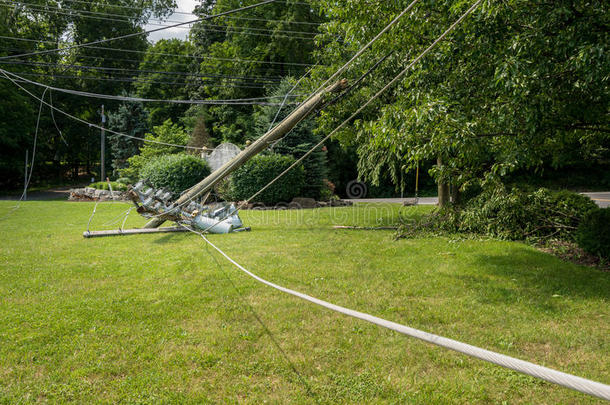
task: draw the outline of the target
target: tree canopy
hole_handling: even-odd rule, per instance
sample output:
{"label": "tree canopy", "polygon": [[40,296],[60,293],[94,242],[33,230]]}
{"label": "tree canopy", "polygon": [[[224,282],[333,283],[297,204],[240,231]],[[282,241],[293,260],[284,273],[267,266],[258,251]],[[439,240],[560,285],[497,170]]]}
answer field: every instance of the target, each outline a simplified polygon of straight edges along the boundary
{"label": "tree canopy", "polygon": [[[560,0],[549,4],[528,0],[485,1],[407,74],[403,80],[361,113],[327,145],[332,164],[327,177],[341,183],[357,176],[349,167],[357,154],[358,177],[375,184],[386,183],[388,175],[398,188],[417,166],[428,168],[437,181],[465,189],[501,179],[520,170],[534,171],[578,164],[597,164],[610,161],[609,75],[610,71],[608,5],[604,1]],[[402,11],[411,1],[401,0],[389,2],[313,0],[309,2],[288,0],[193,24],[186,40],[170,39],[150,43],[144,35],[105,44],[0,61],[0,66],[27,78],[58,87],[111,95],[128,94],[151,99],[253,99],[249,103],[193,106],[157,102],[141,104],[88,98],[49,90],[44,99],[84,120],[100,123],[101,103],[109,113],[113,127],[125,132],[163,136],[154,132],[170,119],[175,131],[186,133],[185,145],[212,146],[227,141],[243,146],[260,136],[275,116],[281,98],[290,88],[286,81],[306,77],[294,92],[299,101],[328,77]],[[12,55],[140,32],[151,17],[166,17],[176,5],[174,0],[115,1],[29,0],[0,9],[0,55]],[[378,91],[473,4],[462,0],[421,1],[343,74],[355,87],[337,102],[329,105],[276,147],[288,146],[289,154],[329,132]],[[87,173],[94,171],[92,162],[99,160],[98,131],[43,108],[40,122],[39,165],[73,167],[77,176],[84,161]],[[7,179],[19,179],[24,149],[32,147],[38,102],[25,96],[6,80],[0,81],[0,95],[4,100],[0,122],[1,167]],[[193,12],[200,17],[224,12],[256,2],[233,0],[202,0]],[[119,169],[138,148],[138,144],[111,137],[109,155]],[[43,88],[23,84],[37,95],[42,95]],[[280,119],[293,107],[284,107]]]}
{"label": "tree canopy", "polygon": [[[547,3],[519,0],[502,2],[486,2],[414,68],[404,81],[359,117],[356,125],[340,134],[343,144],[357,144],[360,174],[375,183],[383,171],[390,170],[396,183],[401,172],[414,169],[418,163],[442,157],[444,164],[434,170],[434,174],[459,186],[483,182],[522,168],[535,169],[545,165],[560,166],[576,161],[608,158],[610,124],[608,112],[609,101],[608,76],[610,70],[607,2],[562,1]],[[372,62],[393,50],[392,55],[366,84],[348,101],[330,110],[322,119],[323,130],[328,130],[341,117],[386,82],[429,44],[471,4],[465,2],[422,2],[373,48],[369,61],[362,61],[354,70],[364,71]],[[355,0],[339,4],[329,1],[320,1],[333,23],[325,26],[328,35],[344,32],[356,48],[372,37],[384,23],[398,13],[408,2],[385,2],[372,7],[370,2]],[[318,53],[335,67],[343,56],[339,49],[329,45]]]}

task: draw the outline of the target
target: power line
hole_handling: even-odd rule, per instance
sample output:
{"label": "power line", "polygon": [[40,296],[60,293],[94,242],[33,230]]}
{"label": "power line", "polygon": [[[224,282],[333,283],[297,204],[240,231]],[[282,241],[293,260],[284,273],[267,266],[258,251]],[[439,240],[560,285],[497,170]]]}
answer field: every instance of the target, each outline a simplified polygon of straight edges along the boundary
{"label": "power line", "polygon": [[[111,7],[131,9],[142,9],[139,7],[123,5],[110,4],[95,2],[91,2],[83,0],[63,0],[68,1],[74,3],[83,3],[89,5],[100,5],[106,7]],[[283,3],[289,5],[289,4],[302,5],[306,5],[311,6],[311,3],[293,1],[287,2],[288,1],[275,0],[274,3]],[[178,11],[172,11],[173,14],[192,15],[198,15],[194,13],[177,10]],[[227,18],[238,18],[236,17],[224,17]]]}
{"label": "power line", "polygon": [[[166,81],[153,80],[145,78],[129,76],[115,76],[107,77],[75,75],[68,75],[57,73],[21,72],[22,75],[47,77],[58,78],[73,79],[96,80],[128,82],[139,83],[168,84],[183,84],[185,85],[192,84],[192,82],[174,81],[170,82]],[[200,82],[203,84],[210,85],[213,87],[233,87],[240,88],[239,82],[237,85],[213,85],[212,82]],[[267,98],[277,97],[280,98],[284,96],[268,96]],[[248,81],[243,84],[256,84],[256,82],[252,83]],[[244,87],[247,88],[264,88],[259,86],[254,87]],[[303,94],[298,94],[294,97],[299,97]],[[6,64],[6,62],[0,62],[0,64]]]}
{"label": "power line", "polygon": [[[101,50],[133,53],[154,55],[161,56],[168,56],[184,58],[198,59],[203,60],[207,59],[223,61],[231,61],[243,63],[271,64],[276,65],[298,66],[305,67],[312,66],[312,63],[278,62],[280,61],[261,61],[248,59],[230,58],[207,56],[187,55],[160,52],[156,52],[141,50],[137,50],[117,48],[92,46],[87,45],[83,48]],[[0,38],[26,42],[43,43],[57,44],[55,41],[41,40],[37,40],[26,38],[22,38],[6,36],[0,36]],[[19,55],[14,56],[18,57]]]}
{"label": "power line", "polygon": [[255,105],[276,106],[283,105],[290,94],[278,97],[284,97],[284,102],[278,103],[261,101],[270,98],[253,98],[217,100],[212,99],[202,100],[188,100],[166,99],[152,99],[135,97],[110,95],[87,92],[54,87],[37,82],[21,78],[25,82],[47,89],[69,94],[93,98],[117,100],[119,101],[142,102],[172,103],[177,104],[211,105]]}
{"label": "power line", "polygon": [[[75,55],[75,58],[81,59],[91,59],[107,61],[114,61],[135,63],[142,64],[147,64],[158,65],[168,63],[164,60],[154,60],[140,59],[142,60],[132,59],[116,58],[101,56]],[[171,65],[175,65],[189,67],[194,63],[194,61],[188,62],[181,62],[171,61]],[[285,72],[285,69],[282,69],[274,67],[266,67],[264,71],[279,72]],[[215,67],[212,65],[203,65],[206,67]],[[284,77],[282,76],[275,76],[278,77]]]}
{"label": "power line", "polygon": [[58,112],[72,119],[92,127],[112,133],[116,135],[145,142],[186,149],[201,150],[208,150],[208,148],[201,148],[169,143],[133,136],[105,128],[82,119],[62,110],[46,102],[29,91],[19,84],[16,80],[11,77],[12,76],[23,81],[23,78],[13,73],[0,68],[0,72],[15,85],[30,96],[44,104]]}
{"label": "power line", "polygon": [[[125,21],[133,20],[136,17],[124,14],[109,13],[105,12],[77,9],[62,7],[53,7],[19,1],[0,0],[0,5],[21,4],[40,12],[50,12],[49,9],[62,11],[63,12],[74,12],[69,14],[71,15],[83,16],[83,13],[94,15],[117,17],[121,18]],[[246,28],[261,31],[270,31],[286,33],[315,35],[318,33],[307,31],[281,30],[276,30],[268,28],[259,28],[243,26],[239,26],[211,24],[206,24],[206,26],[218,27],[241,28]],[[279,20],[272,20],[257,18],[248,18],[232,17],[236,19],[251,21],[264,21],[282,23],[289,23],[289,21]],[[162,23],[180,23],[183,21],[165,19],[163,18],[149,18],[146,23],[152,21]],[[312,23],[316,26],[321,24]],[[233,18],[228,16],[223,18]],[[113,20],[117,22],[121,20]]]}
{"label": "power line", "polygon": [[208,16],[194,20],[176,24],[170,26],[158,28],[150,30],[133,33],[111,38],[98,40],[80,44],[76,44],[61,48],[33,52],[17,55],[1,56],[0,60],[4,59],[8,59],[58,52],[79,48],[90,45],[95,45],[142,35],[146,35],[155,32],[177,27],[195,22],[208,20],[222,16],[250,9],[272,3],[277,0],[265,0],[265,1],[251,5]]}
{"label": "power line", "polygon": [[[16,2],[6,3],[0,2],[0,6],[9,7],[15,3],[25,5],[33,11],[40,13],[48,13],[89,18],[108,21],[132,23],[140,19],[136,16],[132,16],[119,14],[107,13],[59,7],[43,7],[34,4],[21,2]],[[314,32],[287,30],[279,30],[267,28],[260,28],[244,26],[223,25],[213,24],[206,24],[205,28],[209,27],[220,28],[230,30],[244,29],[262,32],[307,35],[315,36],[318,33]],[[173,20],[168,20],[150,19],[141,21],[140,24],[154,25],[159,26],[168,26],[165,22],[174,23],[181,23],[181,21]],[[98,16],[114,16],[120,18],[96,17]],[[180,26],[181,29],[191,29],[191,27]]]}
{"label": "power line", "polygon": [[238,17],[229,16],[225,17],[222,18],[226,19],[229,19],[250,21],[269,22],[278,23],[295,24],[299,24],[315,26],[320,26],[324,24],[322,23],[306,22],[294,21],[280,20],[270,19],[258,18],[242,17]]}
{"label": "power line", "polygon": [[9,64],[33,66],[41,66],[86,70],[133,73],[133,74],[138,75],[143,73],[160,74],[171,76],[183,76],[197,78],[217,78],[233,80],[240,80],[256,82],[261,84],[268,83],[278,83],[281,81],[281,77],[271,77],[267,78],[260,76],[235,76],[212,74],[205,74],[185,72],[161,71],[139,69],[117,68],[95,66],[68,64],[41,62],[13,61],[0,61],[0,64]]}
{"label": "power line", "polygon": [[[108,77],[86,76],[67,75],[42,73],[20,73],[21,75],[28,76],[39,76],[66,79],[76,79],[111,82],[136,83],[168,84],[177,85],[192,85],[192,82],[177,81],[169,81],[147,80],[129,77]],[[217,81],[201,81],[196,84],[209,87],[224,88],[262,89],[267,87],[263,85],[249,85],[237,83],[238,84],[218,84]]]}

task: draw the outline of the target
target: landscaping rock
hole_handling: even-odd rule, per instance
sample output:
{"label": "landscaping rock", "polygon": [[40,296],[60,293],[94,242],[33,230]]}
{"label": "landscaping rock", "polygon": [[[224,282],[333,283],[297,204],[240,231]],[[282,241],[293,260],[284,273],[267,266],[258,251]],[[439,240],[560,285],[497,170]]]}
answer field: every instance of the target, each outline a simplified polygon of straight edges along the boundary
{"label": "landscaping rock", "polygon": [[69,199],[71,201],[109,201],[113,200],[120,201],[130,201],[126,192],[114,191],[112,193],[108,190],[100,190],[89,187],[84,188],[71,189]]}
{"label": "landscaping rock", "polygon": [[317,204],[315,200],[311,198],[307,198],[295,197],[297,198],[293,198],[292,202],[290,203],[290,207],[293,208],[315,208]]}

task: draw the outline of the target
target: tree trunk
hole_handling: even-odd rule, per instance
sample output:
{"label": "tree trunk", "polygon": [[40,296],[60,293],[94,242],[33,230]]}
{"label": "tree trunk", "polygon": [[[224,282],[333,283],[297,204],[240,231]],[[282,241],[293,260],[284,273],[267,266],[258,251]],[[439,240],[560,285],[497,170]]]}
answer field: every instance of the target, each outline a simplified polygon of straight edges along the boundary
{"label": "tree trunk", "polygon": [[[449,204],[450,198],[449,185],[442,180],[438,179],[438,204],[441,208]],[[437,165],[440,169],[443,164],[440,155],[437,159]]]}
{"label": "tree trunk", "polygon": [[459,204],[460,200],[460,194],[459,187],[454,184],[452,184],[451,187],[451,202],[455,205]]}

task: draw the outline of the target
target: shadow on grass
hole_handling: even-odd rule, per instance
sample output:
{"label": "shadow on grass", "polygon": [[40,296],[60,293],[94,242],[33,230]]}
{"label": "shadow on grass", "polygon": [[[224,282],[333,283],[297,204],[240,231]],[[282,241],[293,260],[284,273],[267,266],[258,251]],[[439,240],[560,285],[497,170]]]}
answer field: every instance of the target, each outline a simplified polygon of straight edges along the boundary
{"label": "shadow on grass", "polygon": [[[549,299],[554,296],[560,296],[574,298],[593,298],[610,299],[610,273],[562,261],[546,253],[540,252],[523,245],[515,245],[508,248],[504,255],[478,254],[473,255],[473,263],[482,275],[463,276],[476,284],[482,283],[485,295],[501,301],[515,300],[519,296],[527,296],[532,304],[547,307]],[[488,287],[487,276],[501,277],[506,280],[508,284],[519,284],[516,292],[514,288]]]}
{"label": "shadow on grass", "polygon": [[263,329],[295,375],[304,388],[305,392],[310,398],[314,399],[316,403],[320,403],[316,394],[292,360],[284,350],[276,337],[267,326],[251,304],[247,300],[244,294],[234,282],[214,255],[210,251],[206,243],[206,251],[213,260],[225,278],[230,283],[232,287],[238,294],[238,296],[243,305],[248,309],[259,324]]}
{"label": "shadow on grass", "polygon": [[168,233],[153,240],[153,243],[163,245],[171,243],[178,243],[184,241],[187,237],[191,235],[190,233],[186,232],[182,233]]}

